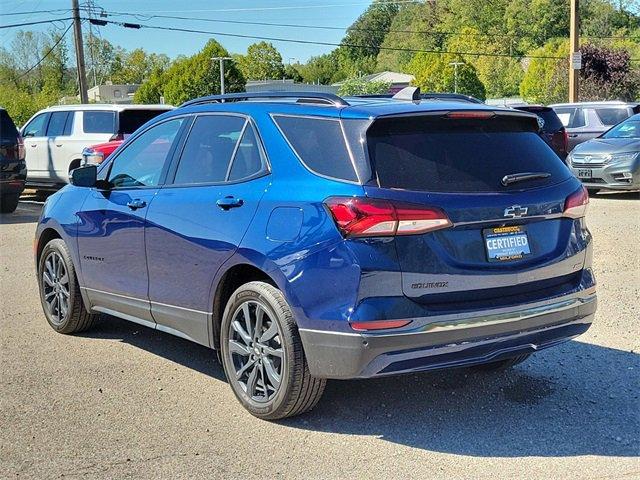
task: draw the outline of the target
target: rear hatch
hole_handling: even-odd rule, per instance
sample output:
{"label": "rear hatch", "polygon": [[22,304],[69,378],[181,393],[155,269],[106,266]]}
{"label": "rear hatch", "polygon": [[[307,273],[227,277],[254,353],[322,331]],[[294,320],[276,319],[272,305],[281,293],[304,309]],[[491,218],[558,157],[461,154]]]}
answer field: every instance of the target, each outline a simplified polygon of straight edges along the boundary
{"label": "rear hatch", "polygon": [[581,186],[562,162],[538,135],[535,117],[522,113],[493,113],[468,111],[430,115],[382,118],[375,121],[367,132],[368,152],[376,181],[364,187],[367,197],[386,199],[397,205],[410,204],[439,209],[449,218],[451,224],[426,233],[396,236],[395,241],[402,274],[403,293],[409,298],[434,308],[450,309],[453,304],[499,306],[516,299],[535,301],[553,291],[558,292],[576,282],[585,260],[585,240],[581,234],[582,228],[581,211],[565,213],[568,197],[581,205],[587,201]]}

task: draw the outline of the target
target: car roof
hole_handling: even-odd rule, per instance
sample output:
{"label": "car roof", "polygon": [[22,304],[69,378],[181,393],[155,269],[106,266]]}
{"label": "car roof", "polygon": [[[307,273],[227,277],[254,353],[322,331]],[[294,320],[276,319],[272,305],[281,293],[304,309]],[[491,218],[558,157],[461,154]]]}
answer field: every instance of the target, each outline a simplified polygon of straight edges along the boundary
{"label": "car roof", "polygon": [[63,110],[68,111],[79,111],[92,110],[117,111],[119,112],[127,110],[159,110],[166,111],[174,109],[173,105],[157,104],[148,104],[150,105],[142,104],[71,104],[69,105],[55,105],[46,108],[40,111],[42,112]]}
{"label": "car roof", "polygon": [[235,112],[249,115],[260,113],[279,115],[307,115],[338,118],[369,119],[382,116],[405,115],[444,111],[461,110],[499,111],[522,115],[531,115],[526,112],[516,111],[509,108],[490,106],[452,99],[422,99],[416,102],[382,97],[346,97],[342,99],[334,95],[326,96],[332,100],[338,99],[342,102],[337,105],[333,103],[321,103],[313,99],[309,101],[301,101],[308,92],[295,92],[289,97],[271,98],[262,96],[257,98],[242,100],[238,101],[237,97],[223,103],[218,103],[219,96],[215,96],[211,102],[194,100],[192,104],[187,104],[176,109],[173,114],[204,112]]}

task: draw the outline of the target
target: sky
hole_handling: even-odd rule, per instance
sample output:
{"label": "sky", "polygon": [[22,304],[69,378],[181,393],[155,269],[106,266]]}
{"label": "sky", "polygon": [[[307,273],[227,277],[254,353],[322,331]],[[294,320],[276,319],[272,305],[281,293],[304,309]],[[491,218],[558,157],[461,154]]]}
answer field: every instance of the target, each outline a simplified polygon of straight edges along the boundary
{"label": "sky", "polygon": [[[94,4],[109,12],[119,12],[140,15],[132,16],[117,15],[106,17],[107,20],[194,29],[223,33],[334,43],[339,43],[344,35],[344,30],[329,30],[287,27],[244,25],[207,22],[201,19],[264,22],[269,23],[347,27],[364,11],[371,2],[364,0],[299,0],[291,2],[284,0],[248,0],[244,1],[222,0],[94,0]],[[247,46],[261,40],[215,35],[163,31],[147,29],[129,29],[114,25],[99,27],[100,36],[128,50],[140,47],[150,52],[163,53],[172,58],[178,55],[191,55],[202,48],[208,39],[213,37],[232,53],[245,53]],[[0,0],[0,25],[69,17],[71,12],[37,13],[33,11],[70,8],[71,0]],[[305,62],[309,57],[331,51],[335,47],[329,46],[291,43],[282,41],[271,41],[281,53],[284,63]],[[21,27],[26,30],[65,29],[70,21],[57,21],[49,24]],[[7,47],[18,28],[0,30],[0,45]],[[183,20],[148,17],[154,14],[197,18],[199,20]],[[19,12],[33,12],[25,15],[10,15]],[[67,38],[71,42],[72,36],[70,31]],[[80,0],[81,5],[86,1]]]}

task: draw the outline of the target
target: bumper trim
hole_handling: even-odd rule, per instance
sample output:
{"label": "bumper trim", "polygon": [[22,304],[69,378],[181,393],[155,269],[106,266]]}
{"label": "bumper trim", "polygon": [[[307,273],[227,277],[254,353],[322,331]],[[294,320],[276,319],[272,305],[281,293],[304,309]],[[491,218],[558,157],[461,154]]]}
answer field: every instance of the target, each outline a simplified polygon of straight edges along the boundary
{"label": "bumper trim", "polygon": [[[587,330],[594,317],[597,300],[595,292],[591,289],[567,297],[516,309],[500,309],[481,312],[469,316],[449,315],[415,319],[414,323],[423,324],[409,331],[376,333],[362,333],[340,332],[299,329],[311,373],[315,376],[329,378],[363,378],[436,368],[477,363],[499,356],[506,352],[532,352],[574,337]],[[408,369],[401,368],[401,363],[414,365]]]}

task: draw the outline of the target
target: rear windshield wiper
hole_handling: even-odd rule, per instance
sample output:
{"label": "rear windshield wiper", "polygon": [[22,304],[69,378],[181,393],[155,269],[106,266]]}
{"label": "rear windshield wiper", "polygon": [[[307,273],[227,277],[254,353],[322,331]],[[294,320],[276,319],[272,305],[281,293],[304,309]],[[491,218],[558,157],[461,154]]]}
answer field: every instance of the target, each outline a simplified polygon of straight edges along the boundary
{"label": "rear windshield wiper", "polygon": [[542,179],[550,177],[552,173],[544,172],[523,172],[521,173],[517,173],[505,175],[502,179],[501,182],[503,186],[507,186],[514,183],[536,179]]}

